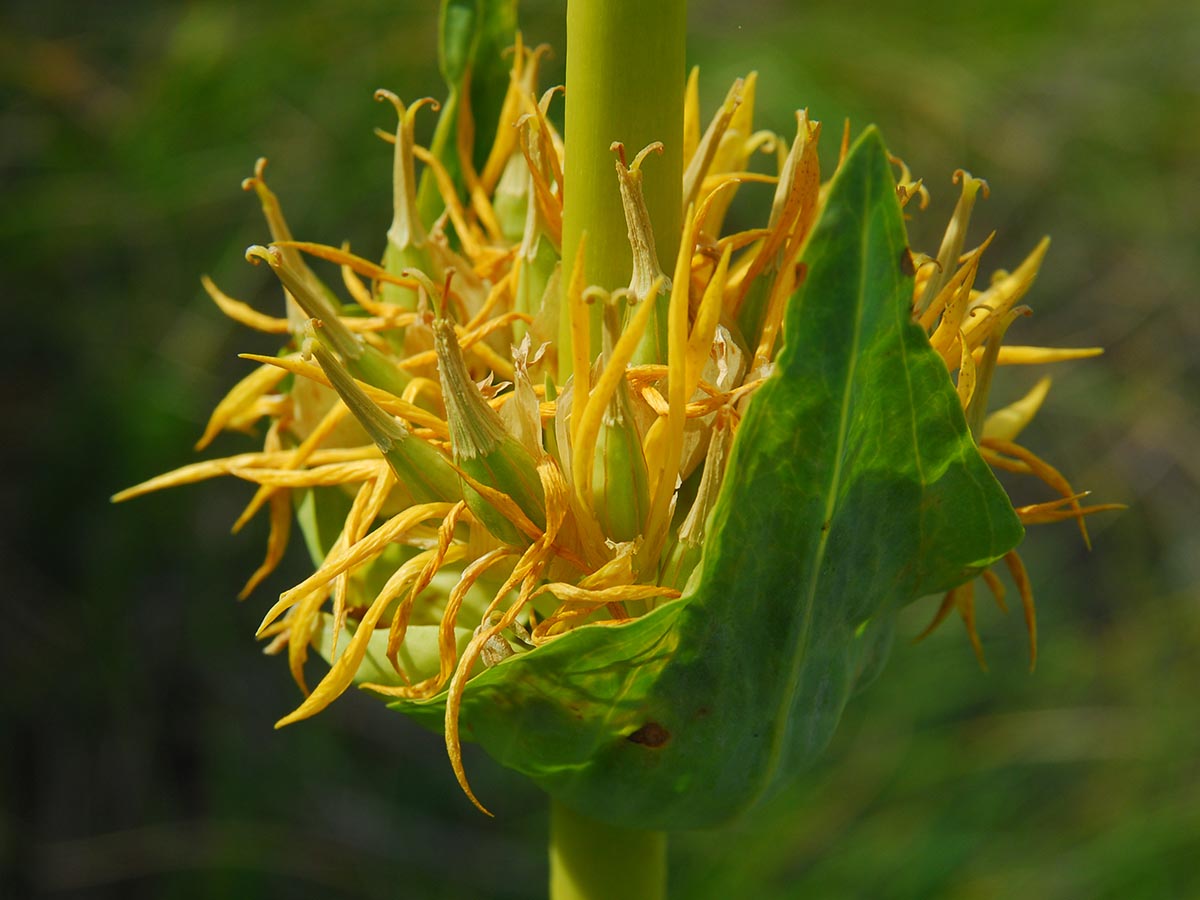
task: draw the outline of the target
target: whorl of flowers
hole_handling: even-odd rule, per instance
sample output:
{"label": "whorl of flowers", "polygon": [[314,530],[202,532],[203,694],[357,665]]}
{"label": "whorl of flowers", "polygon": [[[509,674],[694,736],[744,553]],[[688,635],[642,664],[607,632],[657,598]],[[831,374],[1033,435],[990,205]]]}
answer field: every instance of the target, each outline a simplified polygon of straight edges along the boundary
{"label": "whorl of flowers", "polygon": [[[380,134],[394,145],[394,215],[380,265],[341,247],[295,240],[259,163],[243,185],[260,199],[272,242],[247,250],[249,261],[267,264],[283,285],[285,316],[271,316],[225,294],[206,278],[203,286],[223,312],[244,326],[282,338],[279,356],[246,356],[256,367],[219,402],[196,448],[204,449],[221,430],[265,431],[262,450],[191,464],[120,493],[119,499],[228,474],[258,486],[235,531],[264,508],[271,523],[265,559],[241,592],[249,595],[281,562],[295,517],[315,559],[315,572],[277,598],[258,629],[270,653],[283,652],[305,699],[280,725],[315,715],[355,682],[384,697],[420,700],[448,691],[446,745],[465,790],[454,709],[472,673],[561,638],[581,624],[621,624],[679,596],[702,556],[708,522],[743,411],[772,372],[788,299],[805,275],[800,254],[827,195],[816,151],[822,127],[801,110],[791,137],[752,127],[756,75],[737,80],[702,133],[695,72],[686,92],[682,237],[676,259],[659,258],[642,193],[643,179],[654,179],[654,146],[613,149],[613,183],[625,206],[632,260],[629,286],[613,292],[585,283],[582,246],[571,271],[562,271],[564,144],[547,114],[559,88],[537,94],[539,50],[518,41],[495,141],[480,170],[463,140],[458,149],[459,183],[436,156],[414,141],[414,120],[432,99],[405,105],[389,91],[376,92],[399,116],[395,132]],[[1047,395],[1049,378],[1011,405],[987,411],[996,368],[1093,357],[1098,348],[1060,349],[1003,344],[1048,249],[1043,239],[1014,270],[978,278],[990,237],[968,249],[968,222],[987,183],[959,170],[960,197],[937,253],[906,258],[916,279],[911,312],[946,365],[980,452],[993,467],[1044,481],[1054,498],[1015,510],[1024,525],[1075,519],[1086,540],[1083,499],[1059,471],[1016,441]],[[751,180],[775,185],[769,216],[745,231],[724,227],[738,186]],[[957,609],[982,665],[984,656],[975,627],[975,581],[946,592],[929,630]],[[1029,580],[1015,550],[1003,558],[1016,584],[1036,660],[1036,626]],[[899,203],[926,206],[927,188],[894,158]],[[424,221],[417,205],[417,166],[442,197],[442,214]],[[332,665],[311,689],[303,673],[312,646]],[[995,572],[979,576],[1001,608],[1005,592]],[[470,135],[472,110],[465,98],[459,109],[459,135]],[[340,277],[336,289],[309,265],[316,259]],[[749,170],[760,153],[769,157],[768,174]],[[838,165],[850,144],[847,122]]]}

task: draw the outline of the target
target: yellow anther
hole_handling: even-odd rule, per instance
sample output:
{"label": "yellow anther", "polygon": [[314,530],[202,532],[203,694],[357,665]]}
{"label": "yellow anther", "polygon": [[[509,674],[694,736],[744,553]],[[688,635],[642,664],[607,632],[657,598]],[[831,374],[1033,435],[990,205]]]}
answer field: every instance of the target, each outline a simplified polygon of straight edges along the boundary
{"label": "yellow anther", "polygon": [[964,337],[960,330],[960,357],[956,388],[961,407],[965,410],[969,405],[975,389],[976,375],[974,358],[968,348]]}
{"label": "yellow anther", "polygon": [[716,327],[719,320],[732,249],[726,246],[702,298],[688,339],[686,357],[685,393],[689,398],[695,390],[710,352]]}

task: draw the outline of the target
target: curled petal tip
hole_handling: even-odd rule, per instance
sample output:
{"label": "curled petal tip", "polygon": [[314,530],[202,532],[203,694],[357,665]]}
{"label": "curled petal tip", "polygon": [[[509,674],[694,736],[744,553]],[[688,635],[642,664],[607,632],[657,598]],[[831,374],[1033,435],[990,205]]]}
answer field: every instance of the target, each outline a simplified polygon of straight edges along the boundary
{"label": "curled petal tip", "polygon": [[551,101],[556,94],[561,93],[565,96],[566,91],[565,86],[560,84],[549,88],[543,92],[538,102],[539,106],[544,113],[548,108]]}
{"label": "curled petal tip", "polygon": [[266,157],[259,157],[256,161],[254,167],[254,174],[246,178],[241,182],[241,186],[244,191],[256,190],[261,187],[265,187],[264,173],[268,160]]}
{"label": "curled petal tip", "polygon": [[373,98],[377,101],[386,101],[391,103],[397,110],[402,117],[405,111],[404,105],[399,96],[392,91],[385,88],[377,88],[373,94]]}
{"label": "curled petal tip", "polygon": [[648,154],[652,152],[662,155],[665,149],[662,141],[656,141],[649,144],[637,153],[630,168],[631,171],[637,171]]}
{"label": "curled petal tip", "polygon": [[[586,288],[582,291],[581,298],[584,302],[590,305],[594,303],[598,300],[602,303],[607,303],[615,296],[600,286],[594,285]],[[626,289],[619,289],[618,293],[627,296],[630,292]]]}
{"label": "curled petal tip", "polygon": [[259,260],[265,261],[273,268],[278,268],[282,263],[282,257],[280,251],[274,247],[268,247],[260,245],[251,245],[245,252],[245,259],[253,264],[257,265]]}
{"label": "curled petal tip", "polygon": [[654,141],[647,145],[638,152],[631,163],[627,163],[626,151],[623,143],[615,140],[610,146],[610,150],[617,154],[621,168],[630,173],[639,171],[644,160],[651,152],[661,155],[665,150],[663,143],[659,141]]}
{"label": "curled petal tip", "polygon": [[990,198],[990,186],[986,180],[972,176],[967,170],[960,168],[955,170],[952,176],[952,183],[956,185],[965,181],[968,184],[974,184],[977,190],[981,192],[984,199]]}
{"label": "curled petal tip", "polygon": [[374,90],[373,98],[378,101],[387,101],[393,106],[402,122],[407,126],[412,126],[417,110],[427,106],[436,112],[440,109],[440,104],[434,97],[426,97],[419,99],[406,107],[398,95],[392,91],[384,88]]}
{"label": "curled petal tip", "polygon": [[434,97],[424,97],[415,101],[408,107],[407,111],[404,115],[404,121],[406,126],[413,127],[416,113],[421,109],[425,107],[429,108],[434,112],[438,112],[441,107],[439,102]]}

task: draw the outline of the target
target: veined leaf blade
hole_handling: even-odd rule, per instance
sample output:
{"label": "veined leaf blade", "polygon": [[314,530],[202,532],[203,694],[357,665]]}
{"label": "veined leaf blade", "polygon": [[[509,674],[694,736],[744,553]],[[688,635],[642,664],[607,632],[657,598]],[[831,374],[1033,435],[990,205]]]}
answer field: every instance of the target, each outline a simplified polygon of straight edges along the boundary
{"label": "veined leaf blade", "polygon": [[[674,830],[719,824],[750,807],[778,781],[807,764],[825,747],[863,669],[875,669],[896,609],[914,598],[961,583],[1014,546],[1023,534],[1007,497],[975,449],[946,369],[910,316],[912,281],[900,265],[907,243],[885,147],[874,129],[861,136],[842,167],[803,255],[808,275],[790,303],[776,373],[756,394],[740,424],[698,575],[683,598],[621,627],[587,627],[480,674],[468,685],[462,708],[463,733],[481,742],[498,761],[528,774],[565,803],[598,818],[634,827]],[[437,726],[444,706],[440,700],[401,708]]]}

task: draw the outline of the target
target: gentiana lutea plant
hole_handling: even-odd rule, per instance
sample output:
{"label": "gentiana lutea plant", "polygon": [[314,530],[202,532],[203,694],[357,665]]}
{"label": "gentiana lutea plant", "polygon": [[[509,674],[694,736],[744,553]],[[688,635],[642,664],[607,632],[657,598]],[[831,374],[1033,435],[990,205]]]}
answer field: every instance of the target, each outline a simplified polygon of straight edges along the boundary
{"label": "gentiana lutea plant", "polygon": [[[974,612],[978,584],[1004,607],[1003,569],[1012,575],[1036,661],[1036,621],[1030,582],[1016,550],[1026,525],[1074,519],[1087,540],[1082,497],[1055,468],[1017,441],[1048,393],[1048,378],[1012,405],[988,408],[998,368],[1092,357],[1099,348],[1056,349],[1008,344],[1049,244],[1044,240],[1010,271],[980,274],[990,237],[971,247],[968,224],[988,185],[962,170],[953,176],[961,194],[940,246],[928,254],[909,248],[904,218],[925,206],[929,195],[873,128],[842,130],[836,167],[822,172],[817,150],[824,128],[803,109],[786,135],[755,128],[756,73],[737,79],[711,118],[702,118],[695,69],[684,79],[682,3],[637,10],[630,2],[570,2],[564,139],[555,124],[563,88],[542,89],[537,75],[545,49],[523,45],[511,2],[449,2],[442,12],[442,57],[450,98],[409,102],[378,90],[395,126],[378,134],[393,146],[392,221],[381,250],[295,240],[260,162],[243,186],[260,199],[271,240],[246,252],[277,275],[284,292],[278,315],[250,308],[205,279],[203,287],[227,316],[281,340],[278,356],[246,356],[253,367],[216,407],[197,449],[223,431],[265,432],[261,450],[195,463],[118,494],[119,499],[228,474],[258,486],[235,530],[261,510],[271,520],[266,558],[242,591],[248,596],[278,564],[297,525],[316,568],[269,607],[259,630],[269,653],[283,653],[304,698],[278,725],[313,717],[355,683],[442,734],[461,789],[482,809],[462,765],[461,741],[476,740],[499,762],[528,775],[554,797],[564,847],[590,841],[587,823],[633,834],[720,825],[823,750],[852,692],[881,669],[900,608],[926,595],[941,595],[930,629],[956,610],[982,664]],[[728,227],[730,203],[747,181],[773,184],[773,198],[746,229]],[[1044,482],[1047,501],[1014,509],[993,468]],[[440,112],[430,148],[415,142],[416,119]],[[314,651],[330,662],[318,683],[306,684],[304,664]]]}

